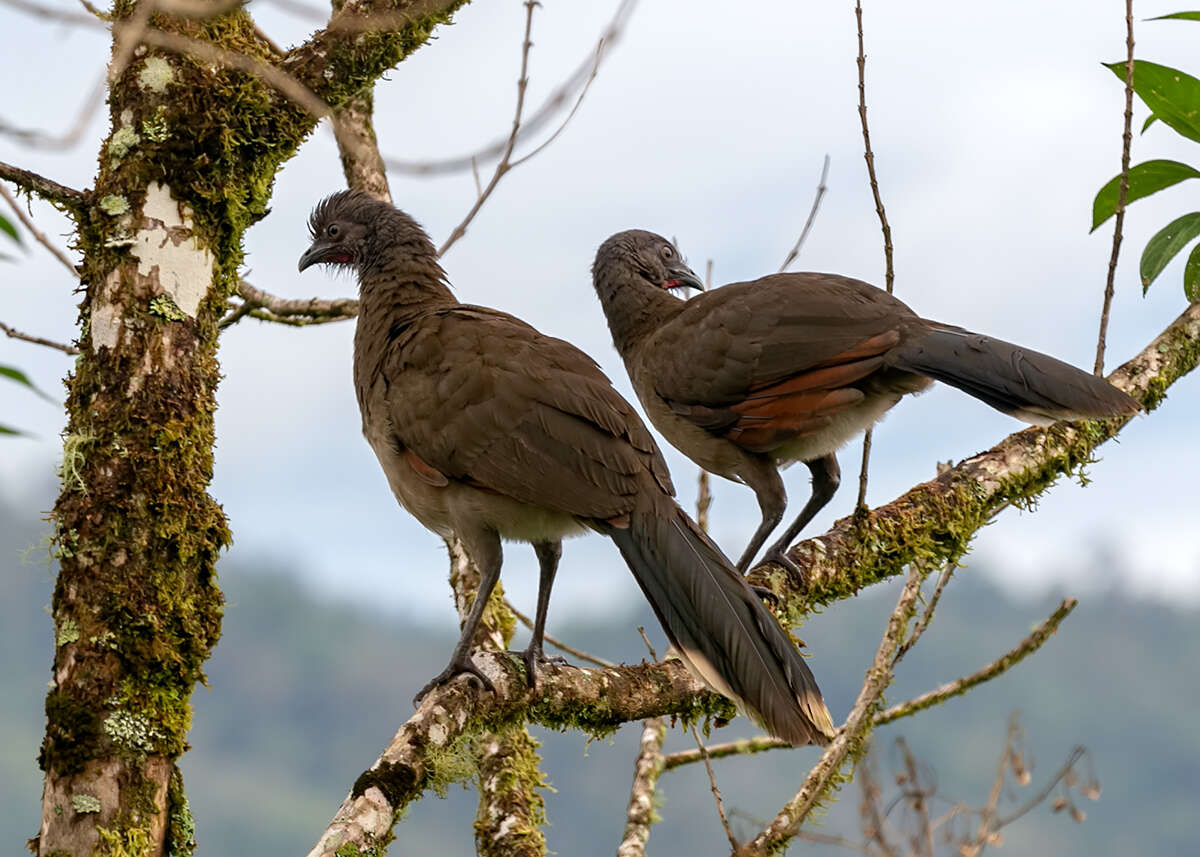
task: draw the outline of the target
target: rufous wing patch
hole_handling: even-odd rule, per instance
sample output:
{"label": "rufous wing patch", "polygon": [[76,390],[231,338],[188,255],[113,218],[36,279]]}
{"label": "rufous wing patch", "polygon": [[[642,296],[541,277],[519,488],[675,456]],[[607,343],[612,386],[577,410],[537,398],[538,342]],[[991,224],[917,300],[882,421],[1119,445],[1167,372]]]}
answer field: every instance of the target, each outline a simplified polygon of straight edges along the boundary
{"label": "rufous wing patch", "polygon": [[424,482],[434,487],[445,487],[450,482],[445,474],[428,464],[410,449],[406,449],[404,454],[407,462],[416,475]]}

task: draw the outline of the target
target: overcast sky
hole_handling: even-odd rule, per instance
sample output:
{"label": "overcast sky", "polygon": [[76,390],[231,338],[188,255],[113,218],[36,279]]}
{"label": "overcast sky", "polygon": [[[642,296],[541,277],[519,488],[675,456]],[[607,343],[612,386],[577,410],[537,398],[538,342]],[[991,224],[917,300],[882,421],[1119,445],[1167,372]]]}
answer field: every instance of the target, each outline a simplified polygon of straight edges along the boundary
{"label": "overcast sky", "polygon": [[[756,3],[752,19],[728,2],[642,0],[575,120],[554,145],[507,178],[444,263],[461,299],[505,309],[596,356],[623,394],[633,396],[590,286],[589,267],[596,246],[613,231],[640,226],[675,237],[698,271],[713,258],[717,283],[753,278],[776,270],[806,217],[825,153],[832,157],[828,194],[796,270],[833,271],[882,284],[883,248],[864,168],[858,115],[853,3]],[[1124,57],[1120,4],[1019,2],[996,4],[868,2],[865,12],[869,116],[881,187],[896,245],[896,293],[923,315],[1039,348],[1090,370],[1111,236],[1110,225],[1089,236],[1092,195],[1119,167],[1122,87],[1100,63]],[[229,515],[242,559],[283,558],[320,590],[441,622],[452,621],[440,543],[395,505],[361,432],[350,380],[352,322],[298,330],[249,321],[223,336],[215,495]],[[1009,510],[978,536],[970,562],[1022,590],[1064,582],[1077,594],[1096,584],[1096,558],[1117,554],[1131,590],[1200,602],[1200,549],[1194,536],[1200,384],[1190,377],[1174,387],[1164,408],[1130,426],[1087,472],[1091,485],[1063,484],[1046,496],[1035,514]],[[378,87],[376,126],[384,152],[408,160],[464,154],[505,134],[511,121],[524,12],[519,0],[477,0]],[[3,122],[60,131],[69,125],[108,57],[103,33],[77,31],[0,8]],[[869,502],[880,505],[934,474],[937,460],[962,459],[997,442],[1020,425],[951,389],[939,388],[899,405],[877,431]],[[355,284],[317,270],[296,274],[311,205],[343,184],[333,139],[323,126],[278,177],[272,213],[246,236],[246,276],[259,287],[289,297],[350,295]],[[1186,184],[1134,205],[1128,217],[1109,344],[1110,368],[1134,354],[1183,309],[1180,257],[1143,300],[1135,263],[1149,235],[1194,206],[1195,188]],[[39,436],[0,442],[0,492],[42,509],[58,452],[62,411],[10,385],[0,385],[0,419]],[[76,297],[66,273],[38,246],[0,268],[0,321],[58,340],[73,339]],[[546,1],[535,17],[528,101],[536,106],[590,51],[616,4]],[[636,589],[606,540],[593,536],[567,544],[551,617],[636,598]],[[474,201],[470,174],[431,180],[392,176],[393,197],[441,241]],[[0,136],[0,157],[80,188],[91,183],[108,118],[100,111],[76,148],[60,153],[31,152]],[[1138,56],[1197,72],[1194,22],[1147,22],[1138,24]],[[717,481],[713,532],[730,553],[737,555],[759,518],[749,489]],[[71,358],[0,337],[0,363],[22,367],[57,398]],[[1163,156],[1198,162],[1200,151],[1159,124],[1134,142],[1134,162]],[[261,25],[283,45],[302,40],[316,25],[257,0],[251,6]],[[536,577],[531,549],[513,544],[503,579],[518,601],[531,611]],[[840,456],[847,483],[810,531],[817,532],[853,508],[858,443]],[[667,449],[683,503],[695,501],[694,465]],[[62,244],[67,222],[46,206],[34,205],[38,223]],[[809,490],[802,466],[786,475],[795,513]],[[1176,11],[1176,4],[1139,4],[1144,17]]]}

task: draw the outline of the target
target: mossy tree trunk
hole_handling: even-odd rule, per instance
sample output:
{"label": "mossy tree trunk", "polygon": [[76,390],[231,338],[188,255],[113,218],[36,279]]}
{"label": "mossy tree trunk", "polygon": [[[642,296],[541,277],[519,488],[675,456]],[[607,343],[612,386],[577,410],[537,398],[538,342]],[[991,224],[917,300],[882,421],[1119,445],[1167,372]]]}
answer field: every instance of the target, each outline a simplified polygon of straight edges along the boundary
{"label": "mossy tree trunk", "polygon": [[[280,93],[258,67],[281,68],[331,106],[350,98],[426,40],[431,29],[462,2],[347,4],[334,20],[347,21],[380,11],[403,13],[387,32],[327,29],[282,58],[256,36],[251,17],[239,8],[210,18],[150,17],[156,30],[191,41],[192,50],[125,49],[123,44],[145,8],[121,1],[114,9],[114,56],[109,95],[112,131],[101,147],[96,184],[75,212],[82,254],[81,354],[69,379],[61,493],[54,509],[55,544],[61,566],[52,602],[57,641],[40,764],[45,772],[41,829],[34,845],[39,855],[151,855],[191,853],[193,828],[176,762],[186,747],[191,693],[219,636],[223,602],[214,571],[219,552],[231,542],[227,520],[207,489],[212,475],[219,318],[237,284],[245,229],[266,213],[275,174],[313,128],[318,118]],[[235,63],[199,58],[198,43],[244,58]]]}

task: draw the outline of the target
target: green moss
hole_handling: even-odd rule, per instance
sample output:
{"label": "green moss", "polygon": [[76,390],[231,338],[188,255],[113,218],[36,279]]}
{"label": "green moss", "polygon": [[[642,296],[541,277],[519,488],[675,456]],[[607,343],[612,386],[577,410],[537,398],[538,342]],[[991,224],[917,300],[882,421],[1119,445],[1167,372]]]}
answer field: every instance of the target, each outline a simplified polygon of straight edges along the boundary
{"label": "green moss", "polygon": [[162,294],[153,298],[149,304],[149,309],[150,313],[171,321],[186,321],[189,317],[178,306],[174,299],[169,294]]}
{"label": "green moss", "polygon": [[540,768],[541,759],[537,752],[538,743],[523,727],[519,726],[497,736],[482,738],[480,742],[489,742],[488,747],[477,746],[475,755],[483,758],[479,772],[479,790],[481,797],[474,827],[479,854],[545,854],[545,840],[542,830],[546,823],[545,807],[541,792],[550,788]]}
{"label": "green moss", "polygon": [[[58,474],[65,490],[87,493],[87,489],[83,474],[83,468],[88,450],[95,442],[96,438],[89,431],[67,433],[64,439],[62,459],[58,470]],[[57,533],[55,540],[61,544],[62,540]]]}

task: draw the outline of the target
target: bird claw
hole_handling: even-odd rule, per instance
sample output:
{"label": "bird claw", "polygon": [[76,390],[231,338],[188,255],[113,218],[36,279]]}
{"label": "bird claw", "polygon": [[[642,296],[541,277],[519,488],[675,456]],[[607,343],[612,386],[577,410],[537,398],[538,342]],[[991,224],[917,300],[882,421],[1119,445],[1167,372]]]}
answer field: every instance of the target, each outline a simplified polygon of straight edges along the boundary
{"label": "bird claw", "polygon": [[509,654],[519,657],[525,665],[527,683],[530,690],[537,690],[537,673],[540,665],[548,663],[567,665],[566,659],[560,656],[546,656],[540,647],[531,646],[520,652],[510,651]]}
{"label": "bird claw", "polygon": [[756,584],[748,584],[753,593],[760,599],[769,602],[772,608],[777,608],[780,604],[780,596],[768,587]]}
{"label": "bird claw", "polygon": [[762,561],[756,568],[772,563],[781,567],[805,588],[808,581],[807,573],[793,560],[783,550],[772,548],[764,556]]}
{"label": "bird claw", "polygon": [[495,688],[491,679],[477,667],[468,655],[457,661],[452,660],[443,671],[428,682],[416,695],[413,700],[414,707],[419,707],[422,701],[429,692],[449,682],[460,675],[467,674],[477,679],[485,690],[495,692]]}

